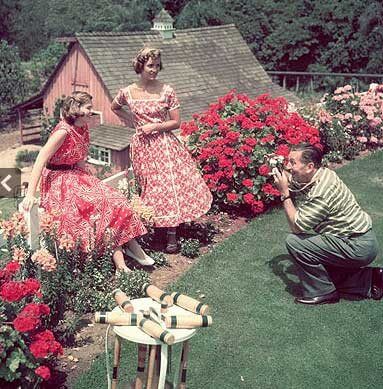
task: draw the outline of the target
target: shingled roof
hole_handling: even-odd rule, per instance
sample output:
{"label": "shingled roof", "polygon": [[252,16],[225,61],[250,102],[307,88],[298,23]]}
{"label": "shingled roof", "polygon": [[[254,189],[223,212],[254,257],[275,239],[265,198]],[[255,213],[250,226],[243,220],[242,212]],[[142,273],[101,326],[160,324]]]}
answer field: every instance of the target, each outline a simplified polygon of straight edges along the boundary
{"label": "shingled roof", "polygon": [[235,88],[238,92],[247,94],[252,97],[265,93],[275,96],[284,96],[290,101],[298,102],[297,97],[273,83],[253,54],[234,24],[219,26],[177,30],[173,39],[163,39],[157,31],[113,33],[106,32],[88,33],[77,33],[76,37],[103,81],[111,98],[115,96],[119,89],[137,80],[137,76],[131,65],[132,59],[140,48],[147,44],[161,49],[164,68],[158,78],[173,86],[181,102],[181,110],[182,120],[189,120],[192,114],[200,112],[205,109],[220,96]]}
{"label": "shingled roof", "polygon": [[135,130],[120,126],[116,126],[107,124],[107,125],[102,124],[97,127],[90,129],[90,133],[91,143],[94,145],[99,146],[118,151],[124,150],[131,143]]}

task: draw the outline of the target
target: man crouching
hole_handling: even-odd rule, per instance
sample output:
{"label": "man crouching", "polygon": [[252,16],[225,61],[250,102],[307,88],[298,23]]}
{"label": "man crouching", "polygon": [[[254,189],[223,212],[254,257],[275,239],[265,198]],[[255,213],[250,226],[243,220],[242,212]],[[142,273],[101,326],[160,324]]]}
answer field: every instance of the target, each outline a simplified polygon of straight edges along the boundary
{"label": "man crouching", "polygon": [[[359,205],[351,192],[334,171],[321,167],[322,152],[310,144],[301,144],[292,147],[288,157],[286,171],[273,170],[275,183],[281,194],[281,199],[292,234],[287,235],[286,247],[299,269],[299,274],[304,296],[295,299],[296,303],[313,305],[339,302],[339,293],[346,293],[379,300],[383,295],[383,268],[366,267],[376,258],[378,251],[378,243],[372,228],[371,218]],[[302,202],[295,206],[291,197],[301,197]],[[315,233],[307,233],[313,229]]]}

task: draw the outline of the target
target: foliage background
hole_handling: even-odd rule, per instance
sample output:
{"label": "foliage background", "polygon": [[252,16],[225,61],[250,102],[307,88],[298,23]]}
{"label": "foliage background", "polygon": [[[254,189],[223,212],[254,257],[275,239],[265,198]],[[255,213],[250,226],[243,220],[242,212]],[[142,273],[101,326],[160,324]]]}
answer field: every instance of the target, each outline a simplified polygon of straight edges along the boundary
{"label": "foliage background", "polygon": [[[25,69],[29,78],[28,89],[16,90],[11,99],[18,101],[36,92],[66,48],[52,42],[57,37],[70,36],[77,32],[110,31],[130,31],[149,30],[154,15],[164,6],[175,19],[176,28],[184,28],[231,23],[235,23],[244,38],[258,59],[267,70],[352,72],[381,73],[383,53],[383,6],[380,0],[363,1],[359,0],[324,0],[317,2],[302,0],[205,0],[94,0],[91,4],[85,0],[0,0],[0,18],[2,22],[0,38],[19,51],[21,60],[25,62]],[[23,75],[19,75],[20,83],[24,82]]]}

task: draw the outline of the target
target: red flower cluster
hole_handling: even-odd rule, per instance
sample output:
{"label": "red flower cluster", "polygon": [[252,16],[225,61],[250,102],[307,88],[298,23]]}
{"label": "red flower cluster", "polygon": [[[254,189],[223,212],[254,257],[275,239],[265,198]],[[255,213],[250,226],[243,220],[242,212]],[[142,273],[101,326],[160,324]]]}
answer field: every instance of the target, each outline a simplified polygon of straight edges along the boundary
{"label": "red flower cluster", "polygon": [[47,366],[43,366],[43,365],[35,369],[35,371],[36,375],[40,376],[43,380],[49,380],[51,376],[51,374],[50,370]]}
{"label": "red flower cluster", "polygon": [[263,212],[280,194],[272,184],[269,166],[264,163],[264,157],[269,154],[276,154],[286,158],[289,153],[289,146],[303,142],[307,142],[320,147],[320,139],[318,130],[307,123],[296,113],[288,112],[287,101],[283,98],[272,98],[267,95],[261,95],[254,99],[231,91],[226,95],[219,98],[217,103],[211,104],[208,110],[201,114],[193,116],[193,120],[181,125],[181,134],[187,136],[190,149],[200,165],[204,178],[212,192],[218,204],[222,203],[231,206],[245,205],[255,214]]}
{"label": "red flower cluster", "polygon": [[33,330],[37,328],[41,323],[40,317],[50,314],[50,310],[47,305],[43,304],[30,303],[26,305],[23,309],[17,316],[13,322],[15,329],[21,332],[28,332]]}
{"label": "red flower cluster", "polygon": [[56,355],[63,354],[63,349],[59,342],[56,341],[52,332],[48,330],[44,330],[46,331],[41,332],[34,337],[34,341],[31,343],[30,348],[31,353],[37,358],[44,358],[50,355]]}
{"label": "red flower cluster", "polygon": [[[17,336],[29,347],[30,352],[25,353],[25,357],[28,362],[28,367],[31,369],[37,366],[35,358],[45,358],[51,356],[56,356],[63,353],[62,346],[56,341],[52,332],[47,330],[36,333],[41,324],[41,318],[50,313],[50,309],[46,304],[31,302],[27,302],[33,297],[41,298],[40,285],[39,281],[33,278],[17,281],[12,278],[20,271],[20,263],[11,260],[4,268],[0,270],[0,300],[4,304],[5,308],[6,321],[12,322],[15,331],[19,331]],[[44,380],[49,380],[51,373],[47,366],[42,365],[36,368],[33,372]],[[21,301],[26,297],[26,305],[20,310]],[[16,369],[15,374],[27,374]],[[4,349],[4,345],[0,345],[0,353]],[[10,349],[8,344],[8,350]]]}
{"label": "red flower cluster", "polygon": [[24,281],[8,281],[3,283],[0,288],[0,298],[7,302],[15,302],[19,301],[25,297],[35,295],[39,297],[41,295],[39,291],[40,291],[40,283],[35,279],[30,278]]}

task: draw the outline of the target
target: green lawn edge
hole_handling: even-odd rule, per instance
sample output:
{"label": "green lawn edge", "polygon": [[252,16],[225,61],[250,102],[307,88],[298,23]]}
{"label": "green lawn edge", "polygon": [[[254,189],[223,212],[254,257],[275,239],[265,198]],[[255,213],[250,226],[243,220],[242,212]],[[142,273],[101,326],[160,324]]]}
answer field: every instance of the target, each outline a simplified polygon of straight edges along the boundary
{"label": "green lawn edge", "polygon": [[[289,259],[284,244],[284,239],[288,232],[287,223],[282,209],[276,209],[255,219],[245,228],[215,247],[212,252],[200,258],[199,262],[167,289],[186,293],[195,297],[202,293],[207,296],[202,300],[210,305],[214,323],[211,328],[198,330],[191,343],[187,385],[189,389],[213,388],[225,389],[248,388],[303,388],[383,388],[381,353],[383,341],[381,302],[371,300],[353,301],[342,299],[339,304],[315,307],[310,307],[293,304],[293,296],[299,291],[295,270]],[[364,209],[370,213],[379,242],[383,242],[383,212],[381,208],[383,184],[383,152],[379,151],[352,162],[337,171],[353,192]],[[74,385],[74,389],[107,388],[105,358],[103,353],[93,363],[91,369],[80,376]],[[120,374],[121,380],[119,387],[126,387],[128,377],[132,378],[136,363],[135,350],[132,344],[124,343]],[[380,251],[374,266],[382,265],[382,255]]]}

